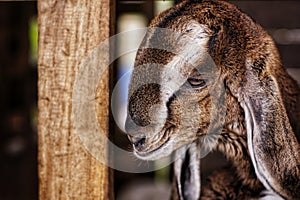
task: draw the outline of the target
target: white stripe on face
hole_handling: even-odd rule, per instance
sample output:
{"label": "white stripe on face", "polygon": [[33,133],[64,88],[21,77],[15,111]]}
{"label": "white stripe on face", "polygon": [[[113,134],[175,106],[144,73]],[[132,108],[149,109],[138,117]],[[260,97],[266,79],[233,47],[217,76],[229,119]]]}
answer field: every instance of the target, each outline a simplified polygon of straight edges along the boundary
{"label": "white stripe on face", "polygon": [[163,102],[167,102],[172,95],[179,89],[186,80],[190,72],[195,68],[203,63],[207,56],[207,45],[209,38],[208,29],[207,27],[196,22],[192,21],[187,24],[184,31],[179,38],[177,37],[175,41],[176,43],[176,49],[172,53],[176,54],[173,58],[168,64],[164,66],[161,77],[161,98]]}

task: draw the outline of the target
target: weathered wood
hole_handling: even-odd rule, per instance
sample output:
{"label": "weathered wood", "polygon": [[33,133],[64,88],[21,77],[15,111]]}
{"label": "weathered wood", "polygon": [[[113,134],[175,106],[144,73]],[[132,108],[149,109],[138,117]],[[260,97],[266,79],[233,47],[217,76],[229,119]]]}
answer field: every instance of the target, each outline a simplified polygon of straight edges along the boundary
{"label": "weathered wood", "polygon": [[[78,136],[74,132],[74,121],[72,121],[72,94],[77,72],[83,59],[102,41],[108,38],[111,32],[110,25],[111,0],[85,0],[71,1],[49,0],[38,0],[39,30],[38,91],[39,125],[38,123],[39,151],[39,197],[44,200],[51,199],[111,199],[109,193],[112,193],[109,183],[109,169],[94,158],[86,150]],[[98,98],[97,110],[101,127],[104,132],[108,133],[108,109],[109,83],[108,72],[106,72],[103,79],[99,82],[97,91],[101,98]],[[107,146],[103,140],[101,152],[107,154]],[[100,56],[108,59],[108,54]]]}

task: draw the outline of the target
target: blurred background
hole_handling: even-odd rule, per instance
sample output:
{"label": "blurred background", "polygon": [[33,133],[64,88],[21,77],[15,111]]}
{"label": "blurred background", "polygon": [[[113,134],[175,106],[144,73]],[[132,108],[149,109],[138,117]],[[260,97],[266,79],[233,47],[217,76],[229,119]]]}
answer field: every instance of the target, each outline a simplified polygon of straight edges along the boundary
{"label": "blurred background", "polygon": [[37,199],[37,187],[38,183],[37,172],[37,132],[36,128],[37,124],[37,23],[36,19],[37,15],[36,2],[0,2],[0,104],[0,200],[30,199]]}
{"label": "blurred background", "polygon": [[[0,116],[0,200],[33,200],[38,198],[37,153],[37,41],[38,36],[37,25],[37,10],[36,1],[0,1],[0,8]],[[278,47],[284,64],[292,76],[300,82],[300,1],[288,1],[231,1],[261,24],[274,38]],[[169,166],[158,171],[141,174],[137,174],[115,171],[115,191],[116,199],[122,200],[149,199],[166,199],[170,191],[169,183],[172,172]],[[145,27],[156,14],[174,5],[176,1],[167,0],[143,1],[118,0],[116,7],[116,33]],[[132,69],[136,52],[131,52],[118,59],[115,63],[115,78],[116,82],[122,77],[118,111],[119,115],[115,116],[120,123],[124,121],[127,90],[129,75],[123,76]],[[220,154],[213,153],[202,160],[203,175],[205,176],[215,169],[227,164]],[[121,127],[115,125],[111,131],[114,142],[119,146],[125,149],[130,149],[130,145]],[[116,50],[135,45],[140,42],[143,35],[132,35],[132,37],[118,41]],[[124,164],[133,165],[125,160]]]}

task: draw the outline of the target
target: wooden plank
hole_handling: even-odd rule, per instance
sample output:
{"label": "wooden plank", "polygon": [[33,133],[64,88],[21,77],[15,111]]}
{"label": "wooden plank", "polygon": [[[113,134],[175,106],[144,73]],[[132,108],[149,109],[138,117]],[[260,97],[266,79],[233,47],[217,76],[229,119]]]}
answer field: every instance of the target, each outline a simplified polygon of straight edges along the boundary
{"label": "wooden plank", "polygon": [[[102,41],[110,37],[111,29],[110,17],[112,12],[113,0],[85,0],[71,1],[49,0],[38,0],[39,31],[38,88],[38,104],[39,112],[38,135],[39,139],[38,144],[39,153],[38,157],[39,161],[39,198],[44,200],[51,199],[111,199],[112,189],[109,183],[109,171],[107,167],[95,159],[83,146],[82,142],[75,133],[74,128],[74,122],[72,116],[72,94],[77,72],[83,59]],[[108,110],[109,86],[108,69],[103,75],[102,79],[98,84],[97,92],[100,97],[97,104],[97,115],[99,118],[100,126],[105,133],[108,134]],[[107,153],[107,145],[105,141],[102,141],[99,151],[106,155]],[[106,55],[100,55],[104,59],[108,59],[108,51]],[[104,61],[98,65],[107,63]]]}

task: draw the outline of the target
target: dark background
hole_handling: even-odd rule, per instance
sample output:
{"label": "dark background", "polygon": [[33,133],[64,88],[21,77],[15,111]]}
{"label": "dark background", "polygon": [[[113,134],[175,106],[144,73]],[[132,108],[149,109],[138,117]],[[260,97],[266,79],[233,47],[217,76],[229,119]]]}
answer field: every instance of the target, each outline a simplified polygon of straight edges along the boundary
{"label": "dark background", "polygon": [[[0,200],[13,200],[24,199],[32,200],[38,198],[37,154],[37,133],[36,129],[37,121],[37,70],[36,61],[32,55],[29,30],[30,24],[32,20],[36,19],[37,10],[35,1],[28,1],[24,2],[0,2],[0,105]],[[300,1],[231,1],[251,16],[274,36],[285,66],[289,69],[294,76],[299,80],[300,58]],[[116,18],[125,13],[139,13],[145,16],[148,22],[154,17],[154,1],[117,1]],[[131,174],[115,171],[115,189],[116,195],[129,181],[141,180],[146,177],[151,180],[156,177],[155,172],[144,174]],[[203,160],[204,166],[203,173],[208,173],[223,161],[217,154]],[[112,132],[112,133],[118,145],[126,147],[129,145],[127,139],[117,127]]]}

